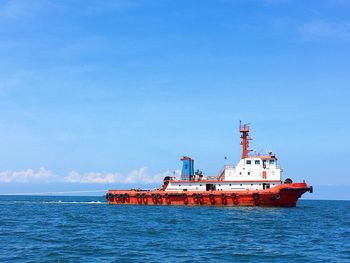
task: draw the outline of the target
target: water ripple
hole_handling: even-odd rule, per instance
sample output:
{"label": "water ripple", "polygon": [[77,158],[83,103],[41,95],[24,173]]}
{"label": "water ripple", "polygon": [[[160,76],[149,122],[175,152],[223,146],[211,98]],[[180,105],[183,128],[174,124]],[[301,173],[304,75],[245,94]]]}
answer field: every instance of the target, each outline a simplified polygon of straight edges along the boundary
{"label": "water ripple", "polygon": [[118,206],[108,206],[102,198],[90,197],[60,197],[0,196],[0,262],[165,262],[230,262],[234,261],[245,262],[296,262],[300,261],[323,262],[350,262],[350,201],[301,201],[296,209],[278,208],[240,207],[236,208],[206,207]]}

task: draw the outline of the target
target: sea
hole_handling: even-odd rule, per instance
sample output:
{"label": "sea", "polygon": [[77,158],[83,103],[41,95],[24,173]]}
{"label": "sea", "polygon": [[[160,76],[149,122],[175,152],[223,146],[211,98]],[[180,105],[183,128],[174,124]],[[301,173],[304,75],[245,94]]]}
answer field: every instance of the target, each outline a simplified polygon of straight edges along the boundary
{"label": "sea", "polygon": [[350,262],[350,201],[334,201],[300,200],[295,208],[226,207],[141,206],[137,205],[108,205],[103,197],[53,196],[0,196],[0,262]]}

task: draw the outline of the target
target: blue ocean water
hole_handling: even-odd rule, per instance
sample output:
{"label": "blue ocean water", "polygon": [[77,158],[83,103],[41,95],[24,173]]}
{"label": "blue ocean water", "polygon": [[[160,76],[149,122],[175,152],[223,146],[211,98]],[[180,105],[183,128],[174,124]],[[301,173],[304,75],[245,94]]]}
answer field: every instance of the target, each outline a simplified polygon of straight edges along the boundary
{"label": "blue ocean water", "polygon": [[134,206],[107,205],[102,197],[54,197],[32,196],[0,196],[0,262],[209,262],[299,262],[303,261],[316,262],[350,262],[350,201],[315,201],[301,200],[296,208],[202,207]]}

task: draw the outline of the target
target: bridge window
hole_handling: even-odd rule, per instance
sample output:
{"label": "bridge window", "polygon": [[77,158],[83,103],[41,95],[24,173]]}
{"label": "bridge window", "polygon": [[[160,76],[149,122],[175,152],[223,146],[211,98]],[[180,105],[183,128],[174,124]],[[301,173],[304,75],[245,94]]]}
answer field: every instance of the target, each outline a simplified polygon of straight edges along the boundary
{"label": "bridge window", "polygon": [[255,164],[258,165],[260,164],[260,160],[255,160]]}
{"label": "bridge window", "polygon": [[248,175],[250,175],[250,172],[248,172]]}
{"label": "bridge window", "polygon": [[269,162],[270,164],[274,164],[275,162],[275,160],[270,160]]}
{"label": "bridge window", "polygon": [[251,163],[251,160],[247,160],[246,163],[248,165],[252,164]]}

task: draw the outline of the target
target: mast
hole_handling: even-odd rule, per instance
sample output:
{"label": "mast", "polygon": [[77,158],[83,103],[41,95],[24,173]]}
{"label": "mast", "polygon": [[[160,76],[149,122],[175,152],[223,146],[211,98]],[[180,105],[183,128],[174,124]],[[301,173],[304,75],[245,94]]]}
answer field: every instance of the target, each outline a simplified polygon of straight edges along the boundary
{"label": "mast", "polygon": [[253,140],[249,137],[249,124],[242,124],[240,120],[240,122],[239,128],[241,135],[240,139],[241,137],[242,153],[242,157],[240,158],[244,159],[248,157],[249,147],[249,140]]}

